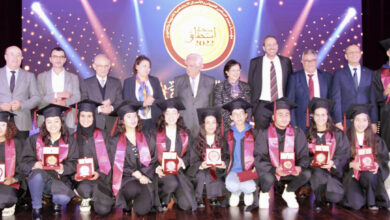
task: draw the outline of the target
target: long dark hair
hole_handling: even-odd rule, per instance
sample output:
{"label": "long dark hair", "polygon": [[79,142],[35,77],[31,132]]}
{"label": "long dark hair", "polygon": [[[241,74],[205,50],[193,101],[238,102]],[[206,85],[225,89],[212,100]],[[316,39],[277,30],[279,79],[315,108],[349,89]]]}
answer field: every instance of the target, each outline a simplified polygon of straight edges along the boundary
{"label": "long dark hair", "polygon": [[[206,146],[208,146],[206,138],[206,134],[205,125],[203,122],[200,127],[200,130],[197,139],[195,147],[196,151],[201,158],[203,159],[205,152]],[[215,133],[215,143],[217,147],[223,147],[223,135],[222,133],[220,124],[217,124],[217,127]]]}
{"label": "long dark hair", "polygon": [[8,140],[12,139],[16,136],[18,131],[17,128],[13,122],[7,122],[7,126],[5,134],[5,139]]}
{"label": "long dark hair", "polygon": [[[310,144],[313,140],[313,139],[317,137],[317,129],[316,124],[314,120],[314,117],[313,117],[310,119],[311,121],[310,125],[307,131],[307,139]],[[330,132],[332,137],[334,136],[334,132],[340,129],[336,127],[328,111],[327,110],[328,119],[326,125],[326,130]]]}
{"label": "long dark hair", "polygon": [[[40,128],[40,134],[42,138],[42,140],[46,146],[49,146],[51,143],[50,137],[50,133],[48,131],[46,127],[46,124],[44,120],[44,122]],[[60,116],[61,124],[61,129],[60,127],[61,136],[62,140],[67,144],[69,143],[69,134],[68,129],[62,118]]]}
{"label": "long dark hair", "polygon": [[[162,132],[164,131],[166,127],[165,117],[164,113],[165,113],[164,111],[163,114],[160,115],[157,122],[157,130],[158,132]],[[184,120],[181,115],[180,115],[176,123],[177,129],[180,132],[188,132],[184,122]]]}
{"label": "long dark hair", "polygon": [[[125,133],[126,131],[126,127],[123,119],[119,119],[118,125],[116,129],[116,132],[121,133]],[[137,131],[135,132],[141,132],[143,129],[143,123],[138,114],[137,113],[138,122],[135,130]]]}

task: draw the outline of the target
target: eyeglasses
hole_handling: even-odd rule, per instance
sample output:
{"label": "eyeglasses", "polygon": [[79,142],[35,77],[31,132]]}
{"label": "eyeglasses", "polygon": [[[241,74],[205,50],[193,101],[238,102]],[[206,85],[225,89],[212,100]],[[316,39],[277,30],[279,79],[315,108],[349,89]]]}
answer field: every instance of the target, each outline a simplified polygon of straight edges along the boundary
{"label": "eyeglasses", "polygon": [[316,62],[318,60],[316,59],[312,59],[310,60],[303,60],[303,62],[307,63]]}
{"label": "eyeglasses", "polygon": [[58,58],[61,59],[65,58],[65,56],[61,56],[53,55],[50,57],[54,58]]}

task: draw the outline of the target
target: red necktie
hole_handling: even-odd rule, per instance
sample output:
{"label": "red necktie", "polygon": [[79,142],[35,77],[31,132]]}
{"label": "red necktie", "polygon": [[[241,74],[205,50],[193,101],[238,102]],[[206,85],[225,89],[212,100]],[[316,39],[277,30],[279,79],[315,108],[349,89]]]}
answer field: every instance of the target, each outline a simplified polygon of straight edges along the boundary
{"label": "red necktie", "polygon": [[271,61],[270,76],[271,95],[271,99],[270,101],[272,102],[278,99],[278,95],[277,80],[275,68],[273,61]]}
{"label": "red necktie", "polygon": [[312,77],[315,75],[313,74],[308,74],[309,80],[309,84],[308,82],[309,86],[308,84],[309,89],[310,101],[314,96],[314,83]]}

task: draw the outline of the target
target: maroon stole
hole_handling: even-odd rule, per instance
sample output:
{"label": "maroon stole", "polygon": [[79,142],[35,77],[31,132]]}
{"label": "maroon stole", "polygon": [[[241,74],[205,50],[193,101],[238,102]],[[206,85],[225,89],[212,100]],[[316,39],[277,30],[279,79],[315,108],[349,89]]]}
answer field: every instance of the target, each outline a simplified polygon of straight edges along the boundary
{"label": "maroon stole", "polygon": [[[166,140],[166,135],[165,131],[163,132],[157,132],[156,137],[156,144],[158,152],[158,160],[161,165],[162,163],[162,154],[167,151]],[[182,145],[182,149],[180,157],[182,158],[186,152],[188,147],[189,141],[188,134],[185,132],[179,132],[180,136]],[[176,140],[172,140],[170,141],[174,141]]]}
{"label": "maroon stole", "polygon": [[[124,164],[125,160],[126,150],[126,137],[125,133],[122,133],[119,138],[117,145],[114,162],[113,173],[113,179],[112,188],[114,196],[118,196],[117,195],[120,189],[122,182]],[[137,146],[140,156],[140,161],[144,166],[148,167],[151,161],[151,158],[148,144],[142,132],[136,132],[136,142]]]}
{"label": "maroon stole", "polygon": [[[215,166],[211,166],[209,169],[209,174],[211,178],[215,181],[217,181],[216,171],[216,167]],[[214,142],[212,146],[210,147],[213,148],[217,147],[216,144],[215,138],[217,137],[214,137]],[[203,156],[203,160],[206,161],[206,156],[208,155],[204,154]],[[205,148],[208,147],[207,145]]]}
{"label": "maroon stole", "polygon": [[[273,166],[277,168],[280,164],[279,163],[280,156],[278,138],[275,126],[274,124],[271,124],[268,129],[268,137],[269,153],[271,162]],[[295,138],[294,131],[291,125],[289,125],[286,129],[284,144],[284,152],[294,152],[294,146]],[[275,173],[276,178],[280,181],[280,176]]]}
{"label": "maroon stole", "polygon": [[[253,132],[251,128],[250,130],[246,131],[244,137],[244,168],[245,170],[249,170],[253,168],[254,164],[254,141]],[[228,167],[227,172],[229,172],[232,165],[233,159],[233,151],[234,145],[233,147],[234,138],[233,131],[231,128],[228,133],[228,142],[230,157],[230,159]]]}
{"label": "maroon stole", "polygon": [[[328,131],[326,131],[325,135],[326,143],[329,147],[330,155],[329,154],[330,158],[328,159],[332,159],[334,155],[336,148],[336,142],[335,135],[331,136],[333,135]],[[313,154],[315,153],[316,139],[314,136],[311,143],[308,143],[309,151],[312,155]],[[330,171],[330,169],[327,170]]]}
{"label": "maroon stole", "polygon": [[[16,152],[15,148],[14,139],[10,139],[5,141],[5,169],[6,177],[14,177],[15,173],[16,159]],[[11,185],[10,186],[18,190],[20,185],[18,184],[20,183],[15,183]]]}
{"label": "maroon stole", "polygon": [[[384,89],[386,89],[387,85],[390,84],[390,69],[386,68],[382,68],[381,71],[381,79]],[[388,104],[390,100],[390,95],[388,95],[388,96],[385,103]]]}
{"label": "maroon stole", "polygon": [[[69,145],[64,142],[62,138],[63,137],[60,137],[59,142],[59,161],[60,163],[64,161],[67,158],[68,154],[68,149]],[[41,135],[39,134],[36,141],[36,152],[38,161],[42,161],[43,159],[43,147],[45,147],[45,144],[43,143]]]}
{"label": "maroon stole", "polygon": [[102,133],[99,129],[95,129],[94,134],[94,141],[97,159],[98,160],[99,170],[106,175],[110,172],[111,168],[110,160],[109,159],[106,146],[104,140]]}

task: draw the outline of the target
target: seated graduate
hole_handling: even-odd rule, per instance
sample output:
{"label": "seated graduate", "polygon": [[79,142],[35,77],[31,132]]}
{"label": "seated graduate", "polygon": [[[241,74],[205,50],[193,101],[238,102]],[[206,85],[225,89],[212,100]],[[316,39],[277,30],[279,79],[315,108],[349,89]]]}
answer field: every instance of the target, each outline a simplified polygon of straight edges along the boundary
{"label": "seated graduate", "polygon": [[[90,212],[91,207],[90,202],[92,199],[95,212],[101,215],[105,215],[109,213],[113,204],[111,188],[111,165],[109,155],[109,149],[107,144],[108,136],[105,132],[96,127],[96,117],[95,113],[96,109],[100,104],[90,100],[84,100],[71,106],[76,108],[77,116],[78,118],[77,131],[74,135],[76,139],[79,151],[79,159],[80,161],[77,172],[74,176],[74,180],[77,182],[76,185],[77,192],[82,199],[80,207],[80,211],[86,213]],[[90,165],[88,170],[88,164]]]}
{"label": "seated graduate", "polygon": [[[185,126],[183,118],[180,115],[179,111],[185,109],[185,108],[179,98],[171,98],[157,104],[163,113],[159,118],[157,123],[156,140],[156,145],[158,156],[158,165],[155,170],[158,175],[158,180],[154,181],[155,185],[155,206],[160,211],[168,211],[167,207],[173,193],[175,201],[179,207],[184,210],[196,210],[197,207],[195,199],[193,186],[188,178],[184,173],[186,169],[190,164],[190,151],[189,147],[190,139],[190,135],[188,130]],[[165,164],[165,159],[164,154],[169,156],[168,158],[174,159]],[[171,158],[171,156],[175,154],[176,154],[175,158]]]}
{"label": "seated graduate", "polygon": [[152,182],[154,175],[154,170],[157,159],[155,153],[155,146],[154,139],[148,132],[143,131],[142,122],[137,113],[141,105],[136,104],[129,101],[123,101],[111,115],[120,117],[117,129],[117,133],[114,137],[110,138],[109,144],[111,149],[111,157],[113,169],[112,190],[116,198],[116,202],[115,207],[123,209],[123,214],[129,214],[133,210],[138,215],[144,215],[150,212],[153,207],[153,186]]}
{"label": "seated graduate", "polygon": [[[210,206],[219,206],[219,202],[217,198],[223,196],[224,188],[224,182],[223,177],[226,166],[222,158],[222,151],[224,143],[223,135],[220,124],[221,121],[220,108],[208,108],[201,108],[197,109],[198,117],[200,125],[200,131],[194,144],[191,148],[191,155],[190,166],[186,174],[193,178],[196,184],[195,191],[195,195],[199,209],[205,207],[203,200],[203,192],[206,188],[206,195],[210,202]],[[206,149],[210,150],[210,154],[211,155],[207,155]],[[214,148],[218,151],[211,151]]]}
{"label": "seated graduate", "polygon": [[259,131],[256,141],[255,156],[255,166],[259,176],[260,188],[261,190],[259,198],[259,207],[269,209],[269,191],[275,183],[275,188],[286,202],[289,208],[299,208],[295,193],[298,189],[309,181],[311,173],[309,168],[310,160],[306,137],[304,133],[300,128],[291,126],[290,123],[291,120],[290,109],[295,107],[296,105],[286,98],[283,97],[267,105],[268,109],[273,110],[273,123],[266,129]]}
{"label": "seated graduate", "polygon": [[374,133],[371,127],[371,123],[369,113],[372,105],[364,104],[353,104],[347,109],[346,116],[348,119],[352,119],[352,125],[350,129],[347,133],[349,139],[351,155],[349,162],[345,167],[345,174],[343,180],[343,184],[345,193],[343,203],[344,206],[357,210],[366,205],[371,210],[378,210],[378,207],[389,208],[389,198],[384,187],[384,180],[389,176],[389,169],[388,165],[389,159],[389,154],[385,142],[378,136]]}
{"label": "seated graduate", "polygon": [[[247,207],[253,204],[254,198],[253,194],[256,190],[257,185],[255,181],[257,178],[256,172],[254,166],[254,146],[256,131],[246,122],[247,116],[246,111],[252,106],[242,98],[238,98],[222,106],[222,107],[230,112],[230,117],[233,123],[229,131],[225,135],[225,148],[223,157],[227,166],[225,184],[226,188],[231,194],[229,200],[229,205],[234,207],[238,205],[240,201],[240,197],[241,193],[244,193],[244,202]],[[242,173],[243,178],[240,178]]]}
{"label": "seated graduate", "polygon": [[6,111],[0,111],[0,199],[0,209],[2,209],[2,216],[5,217],[14,215],[16,204],[18,201],[18,195],[20,195],[20,191],[24,191],[28,189],[20,189],[20,182],[24,181],[25,177],[23,173],[20,170],[20,166],[22,150],[22,142],[15,138],[17,133],[17,129],[14,123],[10,121],[10,117],[14,117],[14,114]]}
{"label": "seated graduate", "polygon": [[31,196],[33,212],[33,219],[42,219],[41,211],[42,205],[42,198],[43,194],[48,195],[52,195],[53,208],[55,213],[61,213],[62,205],[66,205],[74,195],[71,179],[76,171],[76,167],[78,155],[78,149],[76,141],[72,136],[68,134],[68,130],[65,124],[61,118],[62,112],[69,108],[53,104],[52,103],[36,112],[44,116],[45,120],[41,127],[39,133],[29,137],[26,141],[23,150],[21,168],[23,172],[28,178],[28,184]]}
{"label": "seated graduate", "polygon": [[331,112],[335,102],[328,99],[318,98],[314,97],[309,104],[309,109],[312,116],[312,122],[307,131],[307,138],[310,155],[314,157],[312,160],[310,184],[315,196],[315,210],[321,210],[321,206],[322,196],[324,195],[327,204],[340,202],[343,198],[344,194],[342,183],[343,172],[345,164],[348,162],[350,155],[350,148],[348,139],[344,132],[337,128],[333,122],[329,112]]}

